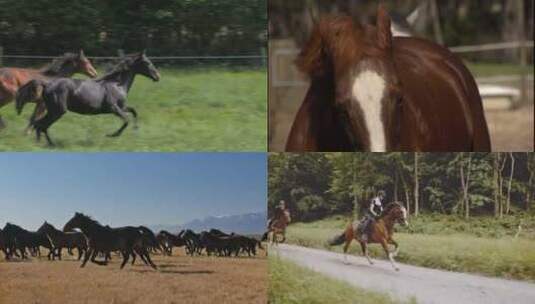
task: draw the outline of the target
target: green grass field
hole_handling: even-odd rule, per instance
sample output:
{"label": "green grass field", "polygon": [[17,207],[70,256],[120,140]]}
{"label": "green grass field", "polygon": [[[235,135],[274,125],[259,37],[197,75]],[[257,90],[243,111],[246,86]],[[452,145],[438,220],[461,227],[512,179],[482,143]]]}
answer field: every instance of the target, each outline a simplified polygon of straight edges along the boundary
{"label": "green grass field", "polygon": [[[399,303],[391,298],[387,295],[369,291],[351,286],[347,283],[330,278],[310,270],[300,267],[293,263],[285,261],[275,257],[269,257],[269,287],[268,295],[269,303],[274,304],[283,304],[304,303],[313,304],[336,303],[382,304]],[[414,300],[409,303],[416,303]]]}
{"label": "green grass field", "polygon": [[[129,95],[128,104],[136,109],[139,115],[139,129],[135,130],[130,125],[119,138],[109,138],[105,136],[119,128],[122,123],[119,118],[112,115],[84,116],[69,112],[51,127],[49,133],[58,146],[53,150],[84,151],[267,151],[267,74],[265,70],[249,70],[233,71],[221,69],[195,69],[191,70],[169,69],[160,69],[162,78],[160,82],[154,82],[142,76],[137,76]],[[43,139],[41,143],[36,143],[34,136],[28,136],[23,133],[28,118],[33,110],[33,104],[28,104],[20,117],[16,115],[14,104],[12,103],[0,109],[0,113],[7,125],[6,129],[0,131],[0,151],[50,150]]]}
{"label": "green grass field", "polygon": [[[445,228],[442,233],[416,233],[409,231],[395,233],[395,238],[400,245],[400,253],[396,259],[401,262],[426,267],[462,272],[478,273],[483,275],[524,280],[535,281],[535,240],[528,238],[522,237],[515,238],[505,235],[499,238],[483,237],[468,233],[453,232]],[[318,248],[342,252],[342,246],[329,247],[326,241],[343,231],[349,220],[341,217],[335,217],[308,224],[298,223],[290,226],[287,232],[288,242],[302,246]],[[385,259],[384,253],[379,245],[370,245],[371,257]],[[355,241],[350,248],[350,254],[361,255],[360,247]]]}

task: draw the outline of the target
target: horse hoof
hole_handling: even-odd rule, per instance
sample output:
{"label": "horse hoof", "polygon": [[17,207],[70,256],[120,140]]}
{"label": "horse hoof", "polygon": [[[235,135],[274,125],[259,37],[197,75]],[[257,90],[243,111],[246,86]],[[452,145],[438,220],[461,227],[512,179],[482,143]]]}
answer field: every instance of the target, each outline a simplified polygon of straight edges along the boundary
{"label": "horse hoof", "polygon": [[115,134],[107,134],[106,136],[111,138],[116,137],[119,135],[117,134],[113,133]]}
{"label": "horse hoof", "polygon": [[399,268],[395,268],[395,269],[398,273],[400,269]]}

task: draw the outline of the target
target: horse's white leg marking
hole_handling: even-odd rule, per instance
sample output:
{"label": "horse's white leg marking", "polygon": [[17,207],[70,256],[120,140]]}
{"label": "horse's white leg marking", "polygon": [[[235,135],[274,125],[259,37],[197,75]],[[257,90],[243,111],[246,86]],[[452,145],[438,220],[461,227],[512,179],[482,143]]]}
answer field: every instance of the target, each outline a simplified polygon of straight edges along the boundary
{"label": "horse's white leg marking", "polygon": [[369,133],[370,147],[370,152],[386,152],[386,144],[384,127],[381,115],[382,109],[382,101],[386,85],[384,78],[374,71],[368,70],[364,70],[357,75],[353,82],[352,91],[353,101],[358,103],[363,112],[365,124]]}
{"label": "horse's white leg marking", "polygon": [[394,259],[392,253],[389,252],[388,255],[389,261],[390,259],[391,264],[396,271],[399,271],[399,269],[396,264]]}

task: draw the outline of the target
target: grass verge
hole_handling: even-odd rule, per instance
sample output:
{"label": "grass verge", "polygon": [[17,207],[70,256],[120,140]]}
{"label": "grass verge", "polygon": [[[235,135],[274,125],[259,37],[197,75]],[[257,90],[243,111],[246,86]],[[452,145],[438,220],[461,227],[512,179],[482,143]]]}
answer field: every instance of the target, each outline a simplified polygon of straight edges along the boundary
{"label": "grass verge", "polygon": [[301,267],[291,262],[285,261],[275,257],[269,257],[269,282],[268,301],[272,304],[284,304],[303,303],[314,304],[335,303],[382,304],[401,303],[394,300],[387,295],[369,291],[351,286],[347,283],[327,277],[323,275]]}

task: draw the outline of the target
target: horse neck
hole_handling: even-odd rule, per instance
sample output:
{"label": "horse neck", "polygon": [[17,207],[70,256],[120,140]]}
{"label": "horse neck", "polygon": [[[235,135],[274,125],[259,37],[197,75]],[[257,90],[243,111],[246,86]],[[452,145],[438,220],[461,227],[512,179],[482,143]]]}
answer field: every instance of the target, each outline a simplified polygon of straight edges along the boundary
{"label": "horse neck", "polygon": [[89,236],[91,236],[98,232],[98,230],[100,230],[104,228],[105,227],[101,225],[88,219],[82,222],[78,228],[86,235]]}
{"label": "horse neck", "polygon": [[379,220],[384,223],[384,225],[390,235],[392,233],[395,221],[393,220],[391,215],[389,214],[387,214]]}
{"label": "horse neck", "polygon": [[136,73],[129,68],[126,69],[121,71],[117,71],[112,77],[108,78],[110,80],[117,81],[119,86],[119,87],[124,88],[128,93],[133,83]]}
{"label": "horse neck", "polygon": [[53,77],[70,77],[75,74],[75,68],[72,66],[65,63],[61,65],[59,69],[54,69],[49,66],[46,67],[41,70],[41,73],[46,76]]}

